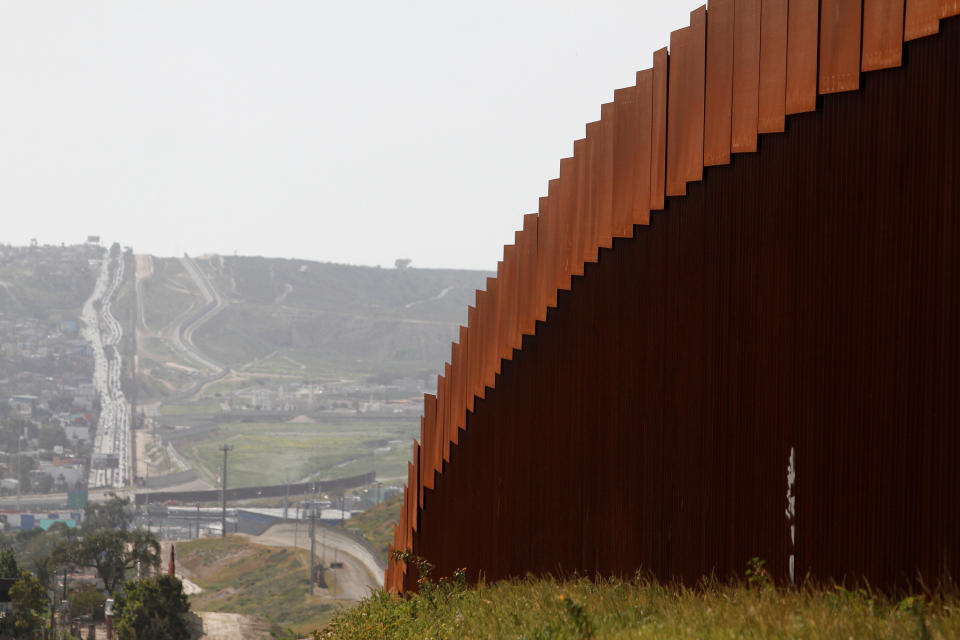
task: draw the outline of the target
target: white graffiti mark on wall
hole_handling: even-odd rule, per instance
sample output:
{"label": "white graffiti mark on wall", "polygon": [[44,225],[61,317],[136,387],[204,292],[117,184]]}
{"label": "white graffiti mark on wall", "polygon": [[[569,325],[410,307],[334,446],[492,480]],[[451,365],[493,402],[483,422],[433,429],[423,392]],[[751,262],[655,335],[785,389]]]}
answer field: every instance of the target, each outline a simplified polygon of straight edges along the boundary
{"label": "white graffiti mark on wall", "polygon": [[789,558],[789,574],[791,583],[795,583],[795,529],[796,499],[794,493],[794,487],[796,476],[795,449],[791,446],[787,469],[787,491],[786,495],[787,501],[786,515],[787,521],[790,531],[790,538],[791,548]]}

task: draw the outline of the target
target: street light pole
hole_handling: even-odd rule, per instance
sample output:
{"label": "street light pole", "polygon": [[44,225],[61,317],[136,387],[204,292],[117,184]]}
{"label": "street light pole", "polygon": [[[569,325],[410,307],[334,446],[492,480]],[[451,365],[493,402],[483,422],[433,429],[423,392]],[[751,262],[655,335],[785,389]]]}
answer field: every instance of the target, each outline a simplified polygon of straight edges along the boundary
{"label": "street light pole", "polygon": [[226,538],[226,498],[227,476],[227,456],[228,452],[234,449],[234,445],[223,444],[219,448],[223,453],[223,462],[222,475],[221,492],[222,514],[222,533],[221,537]]}

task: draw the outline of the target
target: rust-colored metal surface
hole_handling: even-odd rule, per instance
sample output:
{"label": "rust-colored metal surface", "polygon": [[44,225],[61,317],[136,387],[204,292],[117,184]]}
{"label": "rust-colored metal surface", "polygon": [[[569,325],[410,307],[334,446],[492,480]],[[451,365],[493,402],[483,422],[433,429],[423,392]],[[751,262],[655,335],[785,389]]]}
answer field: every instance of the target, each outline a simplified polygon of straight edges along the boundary
{"label": "rust-colored metal surface", "polygon": [[651,158],[650,209],[659,210],[664,208],[666,168],[667,108],[667,84],[669,72],[669,60],[666,47],[653,53],[653,97]]}
{"label": "rust-colored metal surface", "polygon": [[706,9],[701,8],[691,12],[691,26],[674,31],[671,35],[669,79],[667,109],[667,154],[666,195],[685,195],[686,183],[702,178],[703,158],[705,61]]}
{"label": "rust-colored metal surface", "polygon": [[688,142],[690,113],[692,107],[689,102],[691,88],[690,63],[692,55],[690,51],[690,26],[672,32],[670,38],[670,58],[667,107],[667,129],[666,178],[665,195],[670,196],[685,195],[687,178],[684,160],[684,143]]}
{"label": "rust-colored metal surface", "polygon": [[689,39],[688,43],[690,56],[689,68],[687,72],[689,76],[690,95],[688,99],[690,106],[685,112],[687,120],[684,126],[689,142],[685,144],[685,150],[683,154],[683,163],[686,168],[684,177],[688,181],[700,181],[703,176],[704,112],[705,106],[706,39],[707,31],[707,17],[706,4],[691,12]]}
{"label": "rust-colored metal surface", "polygon": [[863,0],[863,38],[861,58],[861,71],[869,71],[900,66],[902,57],[902,47],[904,28],[904,0]]}
{"label": "rust-colored metal surface", "polygon": [[523,229],[518,235],[517,243],[520,261],[518,289],[517,293],[518,315],[515,343],[521,343],[523,335],[527,334],[531,335],[535,333],[538,316],[536,305],[528,303],[526,299],[535,299],[539,281],[537,254],[538,250],[537,240],[538,236],[539,216],[535,214],[526,214],[523,219]]}
{"label": "rust-colored metal surface", "polygon": [[855,90],[859,88],[860,60],[861,0],[823,0],[821,5],[819,93],[824,94]]}
{"label": "rust-colored metal surface", "polygon": [[[898,587],[922,577],[928,584],[960,574],[960,394],[960,183],[960,17],[944,20],[940,36],[910,42],[907,56],[896,53],[900,15],[894,3],[879,7],[868,0],[863,6],[864,68],[905,63],[867,76],[859,93],[822,97],[820,111],[792,116],[783,133],[765,137],[761,150],[698,177],[708,159],[704,113],[723,91],[711,78],[729,45],[698,9],[673,46],[673,65],[661,51],[633,87],[618,91],[550,183],[537,214],[528,214],[485,291],[479,291],[433,395],[425,395],[421,439],[415,443],[393,548],[411,550],[434,563],[440,576],[466,565],[472,579],[556,572],[630,576],[639,568],[691,582],[706,574],[741,575],[748,559],[761,556],[777,580],[867,578],[874,587]],[[831,0],[819,15],[815,4],[794,0],[784,20],[781,3],[765,3],[756,81],[766,92],[767,54],[779,61],[785,28],[785,112],[811,109],[808,60],[817,58],[816,31],[809,51],[809,23],[822,19],[821,80],[829,93],[860,82],[860,4]],[[400,561],[390,561],[385,582],[391,592],[416,588],[417,575]],[[734,41],[731,123],[736,119],[737,45]],[[954,0],[939,0],[936,19],[956,13]],[[665,178],[687,195],[664,200]]]}
{"label": "rust-colored metal surface", "polygon": [[560,163],[557,208],[558,228],[561,256],[561,265],[558,273],[557,290],[569,289],[572,275],[576,269],[575,265],[579,257],[579,221],[576,215],[576,190],[577,170],[575,157],[561,159]]}
{"label": "rust-colored metal surface", "polygon": [[651,194],[651,152],[653,148],[652,137],[652,125],[654,108],[653,97],[654,72],[652,68],[637,73],[636,78],[637,83],[635,92],[636,104],[637,136],[633,152],[635,156],[634,165],[632,224],[649,225]]}
{"label": "rust-colored metal surface", "polygon": [[710,47],[706,62],[704,128],[704,166],[722,165],[730,163],[734,44],[734,0],[712,0],[709,4],[709,19],[707,25],[707,39]]}
{"label": "rust-colored metal surface", "polygon": [[945,18],[960,15],[960,0],[939,0],[939,12],[940,18]]}
{"label": "rust-colored metal surface", "polygon": [[596,203],[597,210],[596,233],[596,247],[611,247],[614,234],[613,193],[614,161],[614,135],[616,123],[616,111],[614,103],[603,103],[601,107],[601,120],[596,142],[594,163],[596,175],[593,181],[593,187],[597,190]]}
{"label": "rust-colored metal surface", "polygon": [[906,0],[905,13],[904,40],[908,41],[938,33],[941,8],[939,0]]}
{"label": "rust-colored metal surface", "polygon": [[[637,181],[640,119],[638,110],[636,86],[614,90],[614,102],[616,113],[613,137],[613,180],[612,184],[613,210],[613,226],[612,233],[614,237],[631,237],[633,230],[633,211],[635,197],[639,197],[635,188]],[[647,195],[645,206],[649,207]]]}
{"label": "rust-colored metal surface", "polygon": [[788,8],[788,0],[763,0],[761,8],[761,45],[760,50],[758,100],[758,133],[782,132],[784,128],[786,101],[786,67]]}
{"label": "rust-colored metal surface", "polygon": [[592,198],[591,179],[594,166],[594,149],[599,127],[599,121],[586,124],[586,138],[574,141],[575,180],[571,206],[573,218],[574,239],[577,247],[572,263],[572,275],[583,275],[583,264],[596,259],[596,246],[594,242],[595,214],[594,202]]}
{"label": "rust-colored metal surface", "polygon": [[759,102],[759,77],[761,22],[761,0],[735,0],[733,92],[732,119],[732,151],[736,153],[756,152]]}
{"label": "rust-colored metal surface", "polygon": [[790,0],[788,14],[786,111],[788,115],[816,110],[817,94],[817,67],[819,40],[819,0]]}

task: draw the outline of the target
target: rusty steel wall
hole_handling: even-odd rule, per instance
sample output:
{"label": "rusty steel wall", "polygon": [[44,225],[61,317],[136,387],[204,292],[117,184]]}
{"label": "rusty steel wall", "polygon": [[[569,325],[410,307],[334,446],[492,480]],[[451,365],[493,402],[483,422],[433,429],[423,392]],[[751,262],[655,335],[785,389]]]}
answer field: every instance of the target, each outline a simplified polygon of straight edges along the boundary
{"label": "rusty steel wall", "polygon": [[[462,566],[489,579],[543,572],[631,576],[639,568],[665,579],[741,575],[749,558],[762,557],[778,580],[866,578],[875,586],[899,586],[922,575],[929,583],[960,574],[960,225],[960,20],[957,0],[832,2],[718,0],[691,13],[691,25],[671,34],[671,52],[656,51],[651,69],[638,72],[636,86],[618,90],[551,182],[537,214],[529,214],[469,313],[433,396],[428,394],[393,547],[424,556],[445,576]],[[394,560],[386,571],[387,590],[415,589],[416,572]]]}

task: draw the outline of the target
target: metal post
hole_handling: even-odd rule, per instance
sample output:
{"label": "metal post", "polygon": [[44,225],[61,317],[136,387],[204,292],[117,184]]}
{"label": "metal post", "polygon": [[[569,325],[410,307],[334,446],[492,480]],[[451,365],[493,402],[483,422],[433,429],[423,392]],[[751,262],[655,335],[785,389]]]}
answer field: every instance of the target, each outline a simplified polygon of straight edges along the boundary
{"label": "metal post", "polygon": [[199,539],[200,537],[200,505],[198,502],[196,505],[196,538]]}
{"label": "metal post", "polygon": [[234,449],[234,445],[223,444],[219,448],[223,453],[223,462],[222,475],[221,492],[222,514],[222,526],[221,537],[226,538],[226,499],[227,477],[227,456],[228,452]]}

